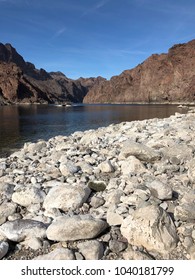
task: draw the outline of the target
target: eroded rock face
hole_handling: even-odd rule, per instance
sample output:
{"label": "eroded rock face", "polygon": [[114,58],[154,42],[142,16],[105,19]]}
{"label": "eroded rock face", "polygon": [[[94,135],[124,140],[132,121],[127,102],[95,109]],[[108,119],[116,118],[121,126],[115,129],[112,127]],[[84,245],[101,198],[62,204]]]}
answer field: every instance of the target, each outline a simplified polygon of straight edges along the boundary
{"label": "eroded rock face", "polygon": [[36,102],[43,103],[61,103],[69,101],[72,102],[81,102],[88,91],[93,85],[104,79],[100,77],[96,78],[88,78],[86,79],[82,78],[75,80],[67,78],[63,73],[57,72],[48,73],[43,69],[38,70],[32,63],[26,62],[20,54],[9,44],[0,44],[0,105],[4,105],[10,103],[32,103]]}
{"label": "eroded rock face", "polygon": [[195,100],[194,94],[195,90],[195,81],[194,77],[195,73],[195,39],[185,44],[178,44],[169,49],[168,54],[159,54],[161,55],[154,54],[151,56],[141,64],[131,70],[127,70],[118,76],[114,76],[108,81],[102,81],[99,85],[95,85],[87,94],[84,99],[85,103],[121,102],[166,102],[179,101],[183,102]]}

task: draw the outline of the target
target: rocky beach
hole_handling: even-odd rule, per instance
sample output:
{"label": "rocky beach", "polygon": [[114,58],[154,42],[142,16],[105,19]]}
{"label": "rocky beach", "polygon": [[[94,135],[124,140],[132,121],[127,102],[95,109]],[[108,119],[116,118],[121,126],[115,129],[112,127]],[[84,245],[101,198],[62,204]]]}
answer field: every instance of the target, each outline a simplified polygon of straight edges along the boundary
{"label": "rocky beach", "polygon": [[195,260],[195,112],[192,108],[186,115],[177,113],[169,118],[127,122],[111,125],[94,130],[73,133],[69,136],[57,136],[47,141],[41,140],[36,143],[26,143],[22,149],[5,158],[0,158],[0,259],[5,260],[9,259],[22,260],[34,259],[45,260],[53,259],[64,260],[162,260],[166,259],[189,260]]}

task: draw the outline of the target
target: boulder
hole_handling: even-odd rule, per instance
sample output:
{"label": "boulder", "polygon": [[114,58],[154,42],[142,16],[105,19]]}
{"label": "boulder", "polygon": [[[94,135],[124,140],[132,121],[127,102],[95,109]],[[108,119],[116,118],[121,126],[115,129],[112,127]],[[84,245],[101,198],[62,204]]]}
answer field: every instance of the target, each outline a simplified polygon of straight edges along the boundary
{"label": "boulder", "polygon": [[47,225],[41,222],[33,220],[25,219],[21,219],[19,220],[9,221],[5,223],[0,226],[0,235],[4,236],[9,240],[16,242],[18,242],[22,241],[27,238],[34,237],[42,239],[46,237],[46,231]]}
{"label": "boulder", "polygon": [[94,238],[107,228],[107,226],[108,226],[106,222],[100,219],[96,219],[89,215],[78,215],[76,216],[69,217],[67,216],[59,217],[54,221],[52,223],[48,228],[46,233],[48,239],[58,241],[70,241]]}
{"label": "boulder", "polygon": [[123,146],[120,153],[119,158],[126,158],[130,156],[134,156],[138,159],[142,161],[149,162],[153,162],[159,159],[160,159],[160,155],[158,152],[151,148],[146,146],[147,145],[137,143],[130,140],[126,140],[128,141],[124,142]]}
{"label": "boulder", "polygon": [[143,246],[148,252],[152,251],[157,252],[161,254],[166,254],[164,253],[170,252],[176,247],[178,239],[175,226],[169,215],[160,207],[151,205],[138,209],[125,219],[124,220],[121,226],[121,232],[123,236],[127,238],[128,242],[133,245],[139,246]]}
{"label": "boulder", "polygon": [[17,190],[13,193],[12,197],[12,201],[22,206],[27,207],[33,204],[37,204],[42,203],[45,197],[45,193],[38,188],[34,187],[27,187],[24,186],[17,188]]}
{"label": "boulder", "polygon": [[46,210],[53,208],[55,208],[63,210],[63,211],[74,210],[80,207],[88,198],[91,192],[91,191],[88,187],[76,186],[72,186],[64,184],[64,186],[54,187],[50,190],[46,197],[44,201],[43,206]]}

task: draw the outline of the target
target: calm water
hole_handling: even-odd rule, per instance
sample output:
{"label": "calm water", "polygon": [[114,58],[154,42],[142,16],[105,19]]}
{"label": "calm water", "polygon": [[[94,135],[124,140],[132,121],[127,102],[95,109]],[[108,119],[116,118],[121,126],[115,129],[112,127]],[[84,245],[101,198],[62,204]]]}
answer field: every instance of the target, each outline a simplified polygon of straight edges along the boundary
{"label": "calm water", "polygon": [[60,107],[45,105],[17,105],[15,106],[10,106],[0,107],[0,157],[7,155],[11,152],[23,146],[24,142],[33,142],[39,139],[44,139],[46,140],[57,135],[68,135],[78,130],[82,131],[88,129],[92,129],[108,125],[112,123],[117,123],[125,121],[141,120],[155,117],[162,118],[167,117],[173,114],[177,111],[181,112],[182,110],[173,105],[79,105],[71,107]]}

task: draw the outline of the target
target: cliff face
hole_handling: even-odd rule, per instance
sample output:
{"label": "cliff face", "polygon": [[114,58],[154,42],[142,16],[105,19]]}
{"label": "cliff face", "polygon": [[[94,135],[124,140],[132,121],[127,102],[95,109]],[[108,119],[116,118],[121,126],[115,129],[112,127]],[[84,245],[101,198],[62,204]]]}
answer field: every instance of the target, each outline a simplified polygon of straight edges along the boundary
{"label": "cliff face", "polygon": [[96,81],[96,78],[83,79],[73,80],[69,79],[63,74],[58,72],[54,73],[48,73],[43,69],[37,70],[33,64],[24,60],[10,44],[6,44],[4,45],[0,43],[0,106],[9,103],[36,103],[34,102],[43,103],[49,103],[78,102],[82,102],[84,97]]}
{"label": "cliff face", "polygon": [[119,102],[176,102],[195,102],[195,39],[185,44],[179,44],[172,47],[167,54],[161,54],[159,55],[155,54],[151,56],[141,64],[131,70],[127,70],[118,76],[114,76],[108,81],[103,81],[91,88],[85,97],[83,102],[88,103]]}

